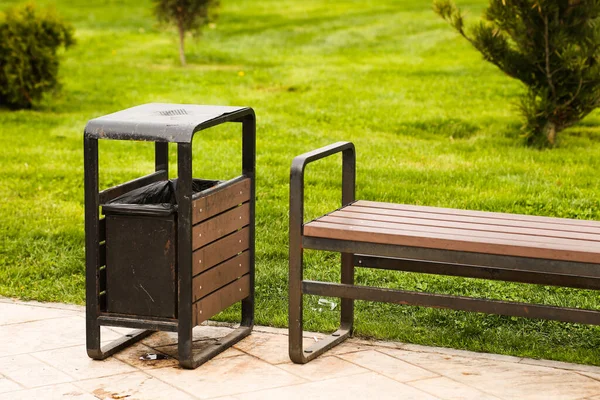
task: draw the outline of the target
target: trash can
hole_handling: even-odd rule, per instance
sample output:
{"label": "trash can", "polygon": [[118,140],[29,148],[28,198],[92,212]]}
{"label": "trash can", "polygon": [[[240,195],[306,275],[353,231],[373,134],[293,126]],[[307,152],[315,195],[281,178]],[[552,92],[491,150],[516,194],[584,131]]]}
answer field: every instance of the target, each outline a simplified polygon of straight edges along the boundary
{"label": "trash can", "polygon": [[[89,121],[84,132],[86,265],[86,323],[88,356],[95,359],[103,359],[157,330],[178,332],[179,361],[184,368],[194,368],[248,335],[252,331],[254,310],[254,225],[255,117],[252,108],[164,104],[154,103],[135,107]],[[194,133],[228,121],[242,124],[242,175],[228,180],[193,179],[191,145]],[[102,191],[98,191],[98,140],[155,141],[155,173]],[[240,327],[215,345],[196,353],[192,352],[192,329],[229,306],[241,301],[242,314]],[[140,329],[104,347],[100,348],[100,326],[119,326]],[[168,179],[168,142],[178,143],[178,178]]]}
{"label": "trash can", "polygon": [[[105,216],[106,234],[106,312],[152,317],[177,318],[176,234],[177,230],[175,180],[157,182],[129,192],[102,205],[102,211]],[[194,179],[192,189],[194,195],[214,186],[220,181]]]}

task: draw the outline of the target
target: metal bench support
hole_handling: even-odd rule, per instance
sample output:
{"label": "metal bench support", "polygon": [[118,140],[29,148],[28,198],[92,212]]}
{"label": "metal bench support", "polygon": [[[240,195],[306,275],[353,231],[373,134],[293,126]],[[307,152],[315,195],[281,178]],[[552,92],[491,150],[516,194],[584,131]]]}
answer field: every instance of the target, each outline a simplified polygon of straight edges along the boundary
{"label": "metal bench support", "polygon": [[[347,142],[340,142],[315,151],[307,153],[294,159],[292,164],[290,178],[290,229],[289,236],[290,240],[289,257],[289,354],[292,361],[296,363],[305,363],[313,359],[341,342],[351,335],[353,326],[353,300],[349,298],[342,299],[340,328],[329,337],[304,350],[303,345],[303,291],[302,287],[303,273],[303,254],[302,235],[304,212],[304,172],[306,165],[333,154],[341,152],[343,157],[342,164],[342,206],[352,203],[355,199],[355,176],[356,162],[354,144]],[[354,284],[354,276],[353,253],[341,253],[341,283],[346,284]]]}

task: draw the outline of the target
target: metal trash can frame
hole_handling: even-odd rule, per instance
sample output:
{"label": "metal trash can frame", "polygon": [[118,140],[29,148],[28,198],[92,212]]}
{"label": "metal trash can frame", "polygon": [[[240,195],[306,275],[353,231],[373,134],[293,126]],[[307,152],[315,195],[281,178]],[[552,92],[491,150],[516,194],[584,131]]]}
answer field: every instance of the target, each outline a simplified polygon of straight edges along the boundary
{"label": "metal trash can frame", "polygon": [[[104,359],[156,331],[177,331],[179,362],[183,368],[195,368],[250,334],[254,321],[255,152],[256,134],[255,114],[251,108],[176,104],[149,103],[90,120],[84,132],[86,285],[86,345],[89,358]],[[192,161],[192,141],[196,132],[227,122],[242,123],[242,175],[229,180],[218,182],[207,189],[193,194]],[[127,140],[155,142],[155,172],[145,176],[99,192],[98,140]],[[153,183],[168,180],[168,144],[177,142],[178,177],[175,192],[177,203],[174,213],[168,210],[159,215],[142,215],[126,211],[110,210],[109,201]],[[192,328],[241,300],[241,326],[213,345],[200,351],[192,352]],[[143,263],[145,252],[153,248],[161,260],[151,263],[150,272],[158,273],[158,278],[149,281],[134,275],[128,273],[127,265]],[[138,329],[132,333],[101,347],[100,326],[117,326]],[[127,283],[136,283],[138,295],[130,297],[146,302],[146,306],[127,302]],[[129,229],[148,240],[137,245],[122,242],[134,236]],[[158,301],[151,294],[165,296],[157,308],[150,304]],[[103,204],[106,209],[104,219],[99,212]],[[114,277],[106,273],[115,264]]]}

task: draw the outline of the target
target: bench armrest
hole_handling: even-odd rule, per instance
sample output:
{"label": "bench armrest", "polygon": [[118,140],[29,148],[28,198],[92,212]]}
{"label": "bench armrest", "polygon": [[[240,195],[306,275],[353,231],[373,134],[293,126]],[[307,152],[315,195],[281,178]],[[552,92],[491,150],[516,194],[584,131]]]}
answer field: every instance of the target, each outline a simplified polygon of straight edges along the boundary
{"label": "bench armrest", "polygon": [[355,148],[352,142],[339,142],[305,153],[294,158],[292,162],[290,174],[290,233],[292,236],[301,235],[304,215],[304,172],[306,165],[334,154],[341,152],[343,157],[342,164],[342,206],[352,203],[355,199],[355,179],[356,161]]}

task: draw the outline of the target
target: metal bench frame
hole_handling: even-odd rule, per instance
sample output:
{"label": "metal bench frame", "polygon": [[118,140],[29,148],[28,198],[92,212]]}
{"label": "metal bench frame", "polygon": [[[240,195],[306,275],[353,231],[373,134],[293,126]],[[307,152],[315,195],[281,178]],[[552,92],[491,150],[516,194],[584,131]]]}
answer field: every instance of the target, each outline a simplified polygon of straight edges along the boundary
{"label": "metal bench frame", "polygon": [[[355,202],[355,170],[356,162],[354,145],[349,142],[339,142],[295,157],[292,163],[290,177],[289,286],[289,356],[294,363],[306,363],[340,343],[352,334],[353,324],[353,300],[362,300],[453,309],[503,315],[546,319],[567,322],[600,325],[600,311],[456,296],[398,290],[354,285],[354,266],[391,270],[476,278],[600,290],[600,264],[587,263],[437,249],[303,236],[304,214],[304,170],[308,164],[340,152],[343,156],[342,167],[342,207]],[[341,298],[341,327],[330,336],[303,350],[303,296],[306,294]],[[341,283],[322,282],[303,280],[303,249],[321,250],[341,253]]]}

